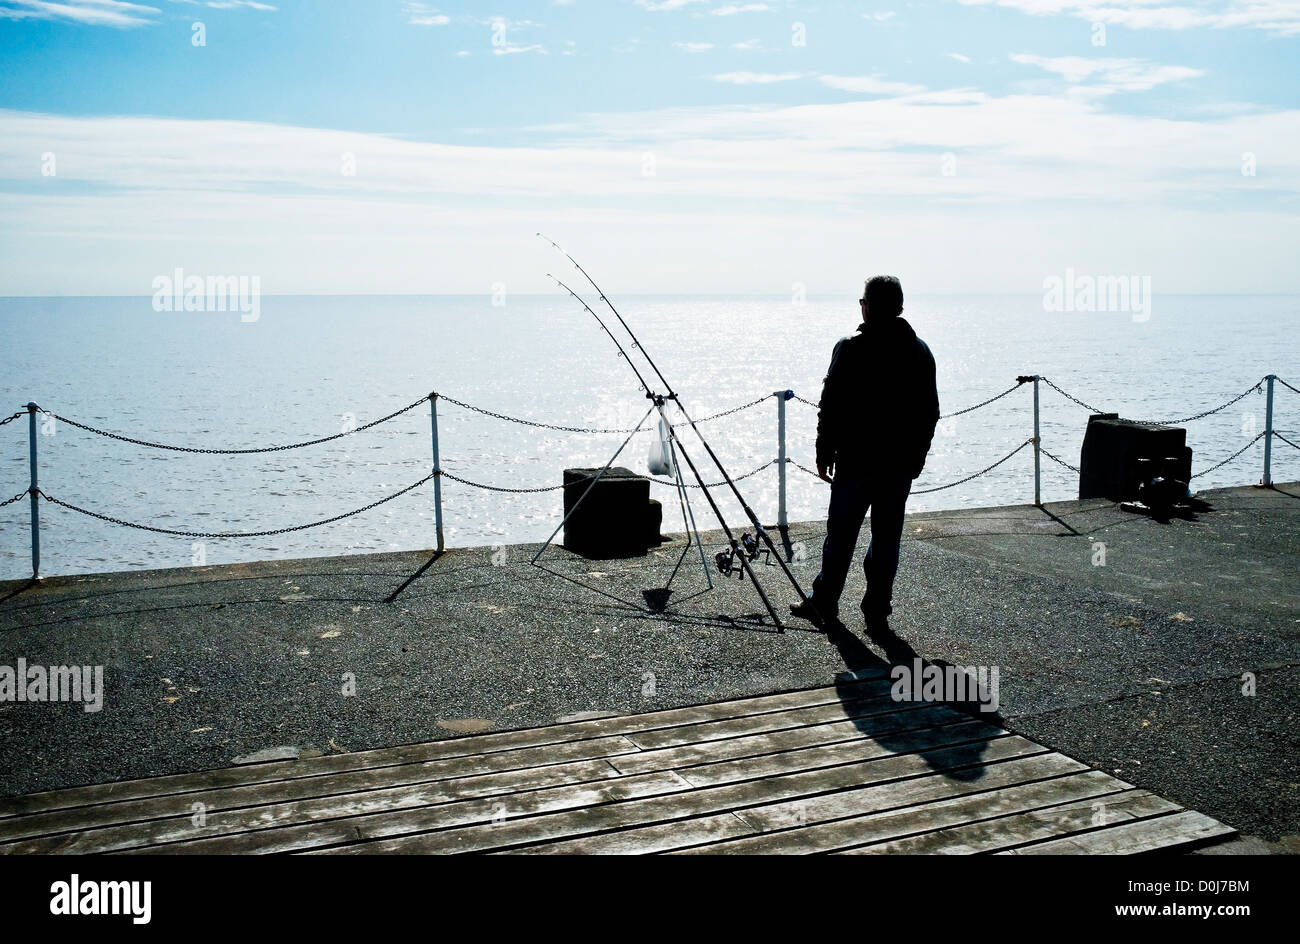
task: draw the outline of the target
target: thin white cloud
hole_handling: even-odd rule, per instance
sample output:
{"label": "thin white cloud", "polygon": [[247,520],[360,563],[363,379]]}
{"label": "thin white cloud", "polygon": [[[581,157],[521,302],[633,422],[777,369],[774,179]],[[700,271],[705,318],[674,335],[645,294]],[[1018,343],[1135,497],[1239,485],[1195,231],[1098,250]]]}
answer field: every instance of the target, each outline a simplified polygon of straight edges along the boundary
{"label": "thin white cloud", "polygon": [[757,39],[751,39],[749,40],[739,41],[732,44],[732,48],[744,51],[756,50],[762,48],[761,41]]}
{"label": "thin white cloud", "polygon": [[792,81],[801,78],[802,74],[797,72],[775,73],[761,73],[745,71],[736,71],[712,76],[715,81],[738,85],[769,84]]}
{"label": "thin white cloud", "polygon": [[871,13],[864,13],[860,15],[865,19],[883,23],[893,19],[896,15],[896,11],[879,11]]}
{"label": "thin white cloud", "polygon": [[250,9],[265,12],[272,12],[277,11],[277,7],[254,0],[206,0],[205,5],[210,8],[219,9]]}
{"label": "thin white cloud", "polygon": [[1086,89],[1098,94],[1107,94],[1119,91],[1146,91],[1163,84],[1201,77],[1206,72],[1191,67],[1164,65],[1136,59],[1070,57],[1046,57],[1030,54],[1012,54],[1011,59],[1019,64],[1035,66],[1058,75],[1073,85],[1085,85]]}
{"label": "thin white cloud", "polygon": [[636,0],[637,5],[647,10],[654,12],[671,11],[683,8],[691,4],[703,2],[703,0]]}
{"label": "thin white cloud", "polygon": [[1014,9],[1033,16],[1065,15],[1093,22],[1139,29],[1180,30],[1198,28],[1226,29],[1243,28],[1265,30],[1278,35],[1300,36],[1300,4],[1292,0],[1201,0],[1195,3],[1176,0],[958,0],[965,5],[996,6]]}
{"label": "thin white cloud", "polygon": [[817,78],[824,86],[847,92],[886,96],[915,94],[924,91],[924,86],[905,83],[886,81],[880,75],[860,76],[821,75]]}
{"label": "thin white cloud", "polygon": [[682,51],[690,53],[699,53],[714,49],[714,44],[707,42],[683,42],[679,41],[673,43],[674,47]]}
{"label": "thin white cloud", "polygon": [[485,18],[470,16],[463,18],[467,22],[482,26],[507,28],[512,30],[519,29],[542,28],[544,24],[527,19],[517,20],[498,15]]}
{"label": "thin white cloud", "polygon": [[971,58],[963,54],[954,52],[949,52],[946,56],[964,64],[968,64],[972,61]]}
{"label": "thin white cloud", "polygon": [[440,12],[438,8],[422,2],[406,2],[403,7],[403,13],[407,16],[407,24],[419,26],[444,26],[450,24],[450,17]]}
{"label": "thin white cloud", "polygon": [[154,7],[118,0],[63,0],[59,2],[47,2],[43,0],[0,0],[0,19],[31,19],[73,22],[87,25],[123,28],[147,25],[157,22],[155,17],[162,12]]}
{"label": "thin white cloud", "polygon": [[494,55],[506,55],[521,54],[533,52],[545,55],[546,51],[545,47],[541,44],[536,43],[523,45],[507,42],[501,45],[493,45],[492,50]]}
{"label": "thin white cloud", "polygon": [[751,12],[761,12],[768,11],[772,9],[767,3],[745,3],[743,4],[727,4],[713,9],[709,11],[712,16],[731,16]]}

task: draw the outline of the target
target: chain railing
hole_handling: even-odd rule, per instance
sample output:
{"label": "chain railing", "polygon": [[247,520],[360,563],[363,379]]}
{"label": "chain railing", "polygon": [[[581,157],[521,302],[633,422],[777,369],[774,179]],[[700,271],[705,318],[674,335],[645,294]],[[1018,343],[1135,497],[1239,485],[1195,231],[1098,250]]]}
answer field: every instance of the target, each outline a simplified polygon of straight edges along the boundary
{"label": "chain railing", "polygon": [[[1136,425],[1176,426],[1192,422],[1218,413],[1234,405],[1253,393],[1258,392],[1272,379],[1281,381],[1273,375],[1268,375],[1235,397],[1217,406],[1189,416],[1174,419],[1144,420],[1125,420]],[[1106,412],[1091,405],[1067,392],[1047,377],[1040,377],[1044,383],[1069,400],[1093,413]]]}
{"label": "chain railing", "polygon": [[[469,404],[443,394],[438,394],[440,399],[466,410],[500,420],[530,427],[577,434],[594,434],[621,435],[642,433],[655,429],[657,424],[643,425],[633,428],[612,428],[584,427],[557,425],[516,417]],[[765,395],[735,407],[696,419],[697,424],[713,421],[754,407],[766,401],[770,395]]]}
{"label": "chain railing", "polygon": [[1211,473],[1235,460],[1266,435],[1266,432],[1261,432],[1249,441],[1245,446],[1233,453],[1225,459],[1199,472],[1191,474],[1190,478],[1195,479]]}
{"label": "chain railing", "polygon": [[134,529],[175,536],[209,539],[264,537],[295,532],[330,524],[363,513],[410,492],[434,478],[436,474],[432,472],[417,481],[385,497],[353,510],[324,519],[304,524],[260,531],[201,532],[162,528],[133,522],[93,511],[62,500],[37,489],[38,494],[51,503],[105,522]]}
{"label": "chain railing", "polygon": [[[171,536],[210,539],[263,537],[291,533],[334,523],[366,512],[433,482],[438,549],[443,550],[441,483],[443,479],[471,488],[506,494],[534,494],[557,491],[593,479],[594,475],[565,484],[530,487],[492,485],[454,474],[442,468],[438,440],[438,403],[440,399],[470,412],[529,427],[576,434],[620,434],[629,436],[655,429],[654,423],[630,429],[557,425],[504,414],[433,392],[377,419],[343,432],[294,443],[259,447],[225,448],[172,445],[133,437],[91,425],[42,408],[34,402],[0,421],[1,427],[25,415],[29,417],[30,488],[0,502],[0,509],[28,497],[31,505],[33,579],[39,579],[39,498],[49,503],[110,524]],[[427,400],[430,406],[433,458],[433,471],[396,492],[341,514],[308,523],[258,531],[193,531],[149,525],[98,512],[50,494],[38,486],[36,417],[40,414],[92,434],[138,446],[192,454],[247,455],[278,452],[326,443],[372,429],[414,410]],[[1023,375],[1011,387],[973,405],[940,416],[941,421],[982,409],[1014,393],[1027,383],[1032,383],[1034,434],[989,465],[952,482],[913,489],[911,495],[924,495],[951,489],[988,474],[1033,445],[1035,504],[1040,504],[1040,455],[1077,475],[1080,469],[1042,447],[1039,425],[1039,382],[1043,383],[1068,400],[1094,414],[1103,412],[1042,375]],[[1259,441],[1264,440],[1264,485],[1271,484],[1271,445],[1274,438],[1299,451],[1300,446],[1273,427],[1274,383],[1300,395],[1300,390],[1271,373],[1227,402],[1178,420],[1130,421],[1165,426],[1186,424],[1221,412],[1267,386],[1266,429],[1224,459],[1190,476],[1201,478],[1237,460]],[[787,524],[785,470],[790,465],[821,481],[818,472],[786,455],[785,402],[791,399],[818,409],[820,405],[785,389],[700,418],[696,423],[710,422],[748,410],[774,397],[778,406],[778,457],[732,478],[733,482],[743,481],[774,467],[779,471],[779,524]],[[727,484],[725,480],[707,483],[684,483],[687,487],[711,489]],[[678,480],[648,476],[657,485],[678,488]]]}
{"label": "chain railing", "polygon": [[317,445],[347,437],[385,423],[412,410],[430,398],[426,395],[411,403],[378,419],[346,431],[297,443],[248,448],[226,448],[192,447],[165,444],[133,438],[76,421],[54,412],[42,410],[40,412],[58,421],[100,436],[147,448],[196,454],[243,455],[279,452]]}

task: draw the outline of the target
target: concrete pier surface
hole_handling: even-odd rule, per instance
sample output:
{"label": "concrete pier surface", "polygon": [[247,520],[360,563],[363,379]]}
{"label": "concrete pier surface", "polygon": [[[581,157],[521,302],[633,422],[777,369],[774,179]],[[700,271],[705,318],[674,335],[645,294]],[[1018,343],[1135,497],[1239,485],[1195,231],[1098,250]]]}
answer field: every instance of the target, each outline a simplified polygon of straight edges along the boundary
{"label": "concrete pier surface", "polygon": [[[854,568],[841,610],[849,631],[822,634],[791,618],[783,635],[774,631],[749,583],[718,576],[705,593],[698,556],[682,565],[667,612],[653,613],[640,592],[661,585],[684,548],[680,535],[645,558],[595,562],[552,548],[544,559],[560,576],[529,566],[536,545],[320,558],[186,569],[60,577],[0,584],[0,666],[103,665],[103,710],[68,704],[0,701],[0,793],[9,796],[74,785],[214,768],[261,759],[337,753],[597,716],[641,712],[831,684],[839,674],[917,657],[964,666],[997,667],[1000,723],[1050,747],[1238,828],[1251,851],[1298,851],[1300,844],[1300,485],[1202,492],[1207,507],[1190,518],[1161,523],[1100,500],[918,514],[908,517],[892,625],[900,640],[867,638],[856,608],[863,574]],[[788,529],[796,573],[807,588],[818,568],[822,525],[808,522]],[[777,567],[761,567],[766,587],[782,609],[796,597]],[[705,550],[720,550],[719,534],[709,533]]]}

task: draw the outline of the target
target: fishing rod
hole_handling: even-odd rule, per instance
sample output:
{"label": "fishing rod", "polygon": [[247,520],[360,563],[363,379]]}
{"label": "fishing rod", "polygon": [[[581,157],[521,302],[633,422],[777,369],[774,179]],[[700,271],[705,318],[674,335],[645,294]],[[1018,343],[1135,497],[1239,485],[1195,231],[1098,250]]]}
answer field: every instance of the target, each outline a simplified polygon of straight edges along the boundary
{"label": "fishing rod", "polygon": [[[615,316],[632,341],[633,347],[639,351],[667,391],[663,398],[675,402],[754,527],[758,537],[767,544],[771,557],[775,557],[782,570],[803,601],[809,599],[754,511],[750,506],[667,380],[626,321],[593,278],[571,255],[553,240],[539,232],[537,235],[566,257],[584,277]],[[743,566],[750,575],[778,625],[780,621],[759,585],[757,578],[750,567],[743,551],[739,555]],[[711,496],[708,497],[732,547],[734,560],[739,543],[735,541]],[[691,462],[692,470],[707,496],[708,490]],[[647,390],[648,398],[656,396]],[[637,372],[638,380],[642,376]]]}
{"label": "fishing rod", "polygon": [[590,313],[617,348],[620,357],[626,360],[636,376],[641,387],[646,393],[648,397],[652,397],[649,387],[622,345],[600,317],[583,299],[566,284],[551,273],[547,273],[548,277],[572,296]]}
{"label": "fishing rod", "polygon": [[631,339],[634,347],[639,350],[666,390],[665,399],[677,401],[677,396],[671,386],[657,366],[641,344],[633,331],[587,271],[565,250],[553,240],[539,232],[535,234],[546,241],[570,261],[598,293],[599,297],[611,310]]}

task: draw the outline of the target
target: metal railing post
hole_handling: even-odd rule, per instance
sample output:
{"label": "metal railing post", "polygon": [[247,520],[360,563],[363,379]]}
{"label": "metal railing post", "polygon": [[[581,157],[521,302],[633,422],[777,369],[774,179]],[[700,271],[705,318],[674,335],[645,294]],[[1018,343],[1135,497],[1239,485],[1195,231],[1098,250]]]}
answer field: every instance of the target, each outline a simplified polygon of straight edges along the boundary
{"label": "metal railing post", "polygon": [[1041,462],[1040,447],[1041,443],[1040,430],[1040,379],[1039,375],[1033,375],[1033,394],[1034,428],[1033,436],[1034,450],[1034,505],[1041,507]]}
{"label": "metal railing post", "polygon": [[788,528],[787,495],[787,464],[786,423],[786,402],[793,397],[793,390],[775,391],[774,396],[777,402],[778,428],[778,528]]}
{"label": "metal railing post", "polygon": [[1265,432],[1264,439],[1264,469],[1261,484],[1266,487],[1271,487],[1272,483],[1271,476],[1271,441],[1273,437],[1273,419],[1274,385],[1276,375],[1270,374],[1266,377],[1267,383]]}
{"label": "metal railing post", "polygon": [[29,488],[32,566],[32,580],[40,580],[39,502],[38,491],[37,431],[36,418],[38,407],[34,402],[28,402],[27,407],[29,414],[29,458],[30,484]]}
{"label": "metal railing post", "polygon": [[441,473],[439,443],[437,409],[437,393],[432,391],[429,396],[431,413],[432,448],[436,538],[436,549],[439,553],[444,551],[443,512],[441,496]]}

